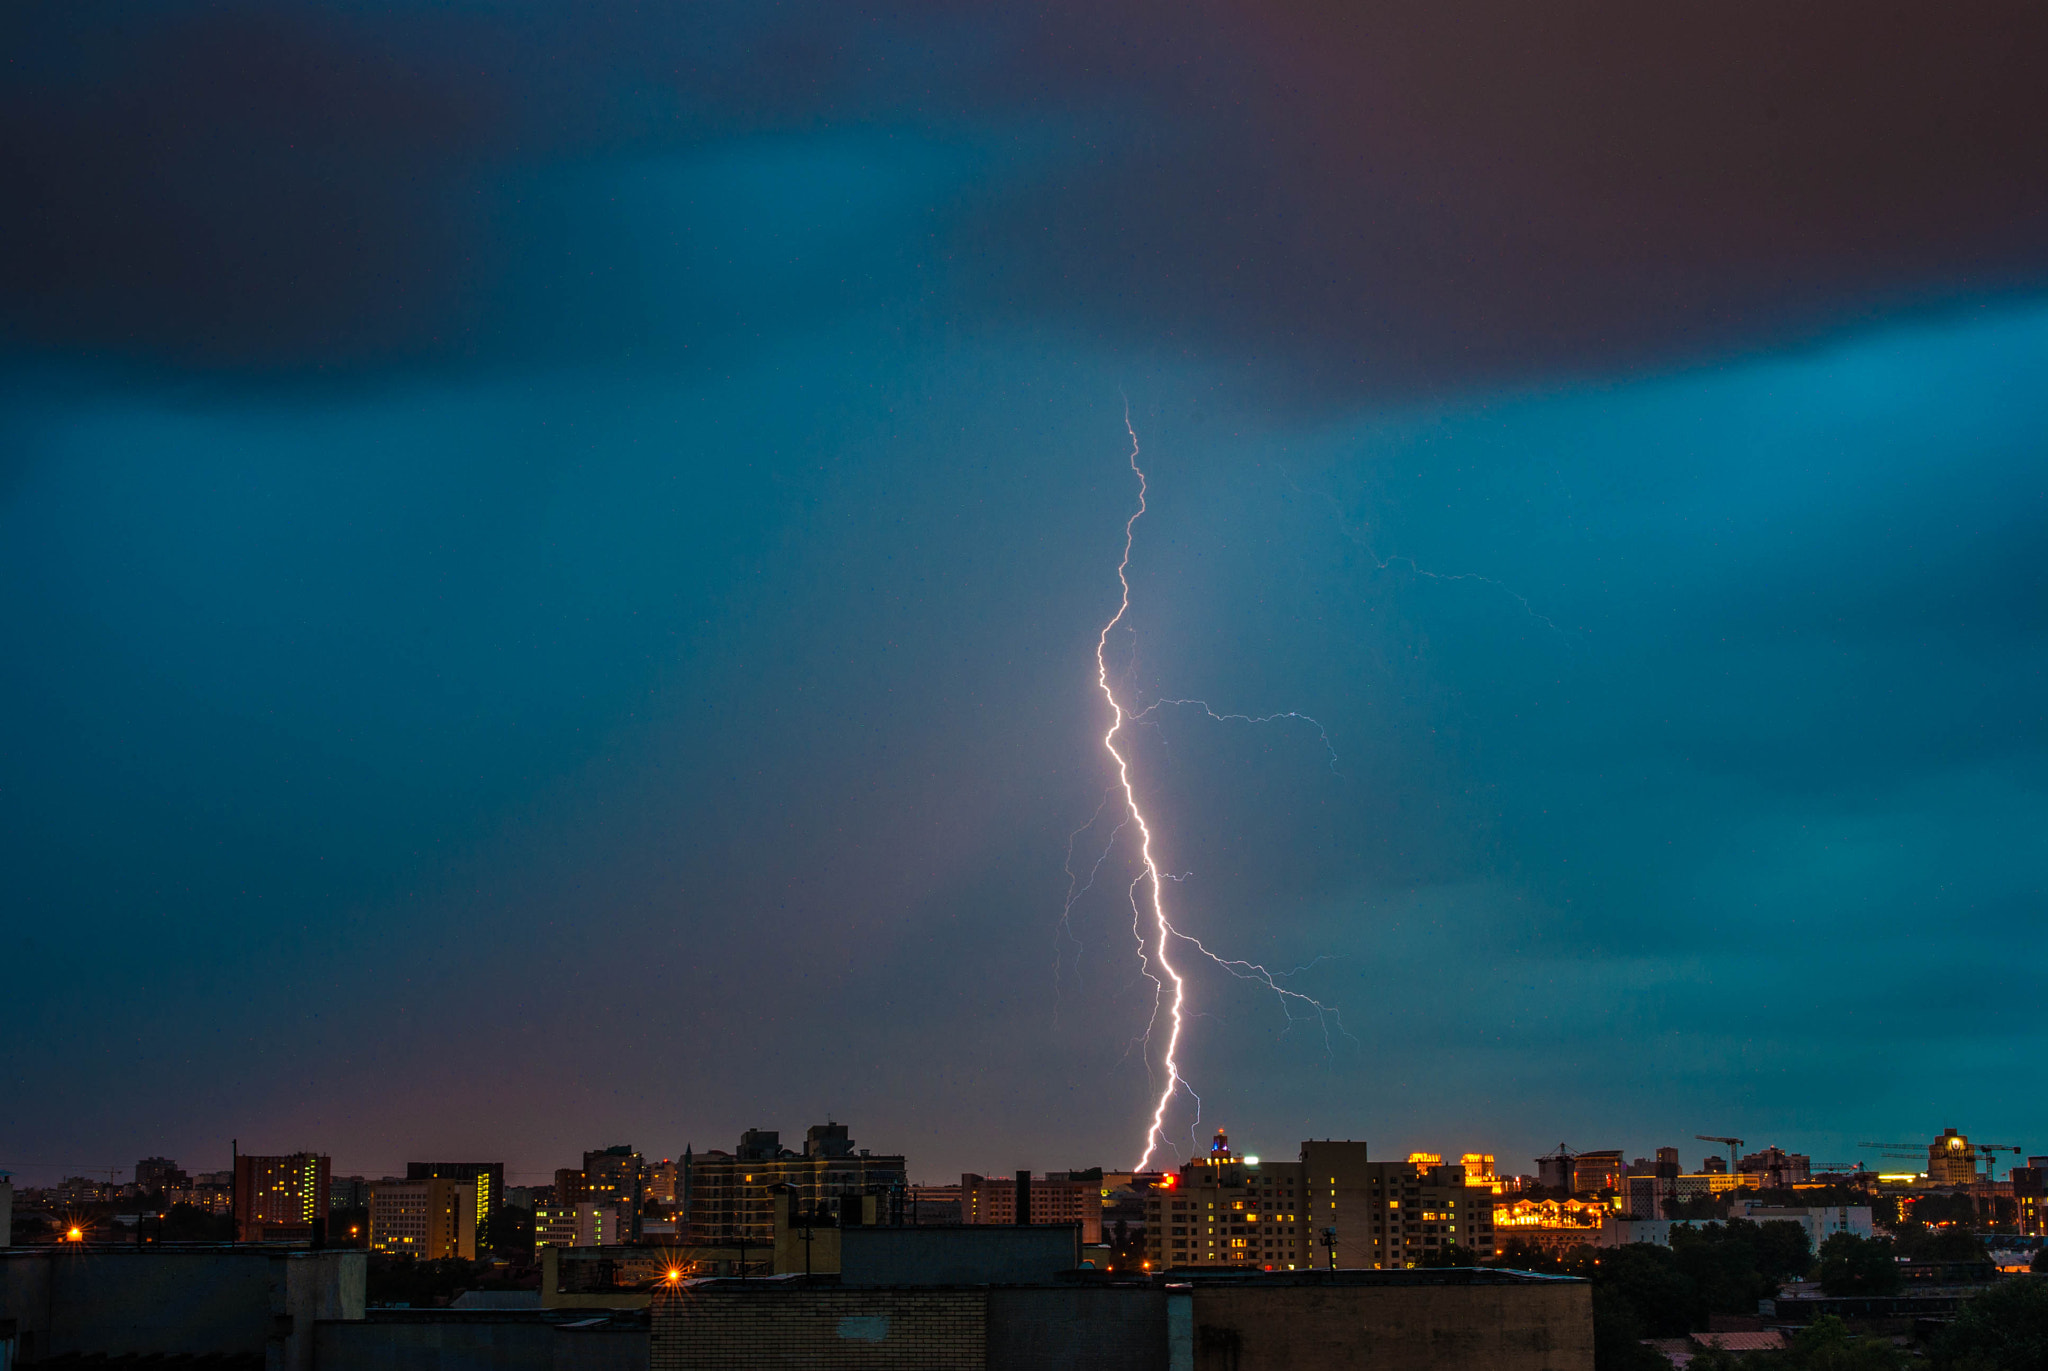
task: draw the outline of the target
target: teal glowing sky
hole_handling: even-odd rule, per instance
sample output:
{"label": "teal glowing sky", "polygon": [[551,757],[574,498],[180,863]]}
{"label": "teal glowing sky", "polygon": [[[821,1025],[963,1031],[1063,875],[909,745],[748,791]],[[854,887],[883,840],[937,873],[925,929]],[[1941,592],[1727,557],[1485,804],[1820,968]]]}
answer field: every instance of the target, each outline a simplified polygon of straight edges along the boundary
{"label": "teal glowing sky", "polygon": [[1108,783],[1092,662],[1130,506],[1125,396],[1153,478],[1118,655],[1128,693],[1321,720],[1250,728],[1168,710],[1135,752],[1184,925],[1340,1008],[1349,1036],[1288,1023],[1271,997],[1201,972],[1183,1066],[1240,1148],[1282,1156],[1305,1136],[1366,1137],[1378,1152],[1491,1150],[1512,1170],[1555,1143],[1647,1150],[1722,1132],[1836,1159],[1946,1126],[2048,1152],[2033,974],[2048,930],[2048,305],[2041,91],[1988,7],[1923,34],[1739,6],[1714,42],[1605,3],[1540,20],[1474,1],[1354,22],[1319,6],[1067,9],[702,7],[596,22],[574,6],[322,4],[6,18],[0,163],[33,210],[0,229],[0,849],[8,879],[0,1159],[28,1182],[159,1152],[206,1169],[243,1150],[313,1147],[370,1176],[426,1156],[495,1156],[533,1177],[618,1140],[661,1156],[836,1117],[920,1175],[1131,1162],[1151,1097],[1121,849],[1059,934],[1069,843]]}

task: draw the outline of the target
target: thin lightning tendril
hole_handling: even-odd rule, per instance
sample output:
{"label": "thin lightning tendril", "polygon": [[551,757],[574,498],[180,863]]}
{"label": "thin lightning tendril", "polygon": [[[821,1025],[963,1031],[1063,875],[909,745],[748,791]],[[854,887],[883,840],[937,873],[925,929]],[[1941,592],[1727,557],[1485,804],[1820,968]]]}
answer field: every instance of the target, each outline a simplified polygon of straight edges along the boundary
{"label": "thin lightning tendril", "polygon": [[[1335,771],[1338,756],[1321,722],[1295,711],[1264,716],[1218,713],[1200,700],[1160,699],[1141,709],[1126,709],[1111,683],[1107,659],[1109,638],[1131,609],[1129,570],[1137,522],[1147,511],[1148,480],[1139,462],[1140,444],[1126,402],[1124,421],[1132,443],[1128,463],[1138,482],[1137,506],[1125,524],[1125,541],[1117,572],[1121,594],[1117,611],[1102,628],[1097,643],[1097,684],[1110,708],[1111,722],[1102,743],[1114,762],[1127,813],[1078,891],[1072,865],[1072,844],[1100,818],[1101,809],[1069,839],[1069,895],[1060,925],[1067,930],[1073,905],[1088,888],[1125,826],[1136,827],[1142,869],[1128,888],[1141,973],[1154,984],[1153,1008],[1143,1040],[1149,1044],[1163,1011],[1168,1023],[1161,1063],[1166,1078],[1154,1102],[1137,1170],[1145,1170],[1159,1149],[1173,1150],[1165,1135],[1165,1116],[1175,1096],[1184,1092],[1195,1104],[1194,1128],[1199,1128],[1203,1101],[1182,1074],[1178,1057],[1186,1020],[1186,980],[1168,953],[1175,939],[1187,943],[1235,978],[1261,984],[1278,997],[1290,1031],[1295,1023],[1315,1018],[1323,1033],[1326,1051],[1330,1049],[1330,1024],[1350,1039],[1335,1009],[1282,983],[1325,960],[1320,958],[1291,972],[1275,972],[1257,963],[1224,957],[1171,924],[1164,901],[1164,883],[1186,877],[1162,871],[1153,853],[1153,832],[1139,804],[1129,759],[1117,744],[1127,722],[1147,721],[1164,706],[1199,706],[1212,720],[1254,723],[1300,720],[1315,726]],[[1297,1003],[1311,1011],[1297,1016]]]}
{"label": "thin lightning tendril", "polygon": [[1422,568],[1413,557],[1401,554],[1382,556],[1375,550],[1369,534],[1354,529],[1335,498],[1325,493],[1341,533],[1362,549],[1379,571],[1387,571],[1397,562],[1407,566],[1411,574],[1421,578],[1443,582],[1473,581],[1493,587],[1517,602],[1525,614],[1558,634],[1566,632],[1553,619],[1536,610],[1528,598],[1505,583],[1495,578],[1472,572],[1445,573]]}
{"label": "thin lightning tendril", "polygon": [[1070,834],[1064,869],[1069,877],[1068,891],[1055,932],[1055,1020],[1057,1024],[1058,1004],[1063,999],[1066,962],[1066,943],[1072,943],[1074,950],[1074,978],[1078,987],[1080,980],[1080,960],[1084,947],[1072,926],[1072,913],[1075,906],[1090,890],[1113,849],[1117,839],[1129,822],[1126,818],[1113,828],[1101,851],[1096,857],[1084,880],[1074,868],[1074,848],[1080,837],[1094,827],[1109,802],[1110,791],[1105,790],[1096,810],[1088,822]]}
{"label": "thin lightning tendril", "polygon": [[1262,716],[1252,716],[1241,713],[1218,714],[1205,701],[1197,699],[1161,699],[1130,715],[1133,721],[1149,720],[1162,708],[1168,706],[1194,706],[1200,708],[1209,719],[1218,722],[1242,722],[1255,725],[1290,720],[1298,720],[1314,726],[1325,749],[1333,775],[1337,774],[1338,756],[1325,726],[1312,716],[1296,711],[1288,711]]}

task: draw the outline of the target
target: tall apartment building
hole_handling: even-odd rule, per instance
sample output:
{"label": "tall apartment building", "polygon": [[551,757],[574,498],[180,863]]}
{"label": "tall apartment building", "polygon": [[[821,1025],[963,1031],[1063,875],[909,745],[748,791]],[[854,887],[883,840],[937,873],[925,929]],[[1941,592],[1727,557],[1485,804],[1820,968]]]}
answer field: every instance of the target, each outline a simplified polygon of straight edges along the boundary
{"label": "tall apartment building", "polygon": [[[1029,1181],[1029,1224],[1080,1223],[1083,1243],[1098,1243],[1102,1240],[1103,1186],[1101,1170],[1050,1172]],[[960,1222],[972,1224],[1017,1224],[1016,1185],[1016,1177],[985,1176],[963,1173],[959,1189]]]}
{"label": "tall apartment building", "polygon": [[494,1227],[495,1216],[505,1198],[504,1167],[503,1162],[408,1162],[406,1179],[414,1181],[434,1179],[461,1181],[471,1184],[474,1191],[474,1245],[479,1251],[488,1252],[497,1237]]}
{"label": "tall apartment building", "polygon": [[330,1210],[330,1157],[316,1154],[301,1153],[282,1156],[238,1156],[235,1163],[233,1208],[238,1242],[311,1242],[316,1234],[316,1225],[324,1225]]}
{"label": "tall apartment building", "polygon": [[1226,1136],[1219,1132],[1207,1157],[1191,1162],[1156,1185],[1147,1199],[1147,1258],[1156,1270],[1198,1265],[1278,1270],[1312,1268],[1396,1269],[1416,1266],[1457,1246],[1483,1259],[1495,1255],[1491,1180],[1473,1184],[1466,1164],[1443,1165],[1434,1158],[1372,1163],[1363,1141],[1304,1141],[1297,1162],[1264,1162],[1231,1154]]}
{"label": "tall apartment building", "polygon": [[[1192,1160],[1156,1181],[1146,1198],[1145,1260],[1153,1270],[1199,1267],[1278,1270],[1308,1269],[1314,1249],[1309,1173],[1301,1162],[1265,1163],[1233,1153],[1226,1134],[1219,1129],[1206,1156]],[[1336,1153],[1319,1153],[1318,1161],[1334,1176]],[[1354,1148],[1362,1159],[1363,1143],[1333,1145]]]}
{"label": "tall apartment building", "polygon": [[798,1213],[835,1208],[842,1197],[875,1194],[884,1197],[878,1207],[884,1224],[900,1223],[907,1180],[904,1156],[856,1151],[845,1125],[830,1123],[809,1128],[802,1153],[781,1147],[776,1131],[747,1130],[734,1154],[716,1150],[700,1154],[686,1153],[680,1187],[687,1200],[688,1240],[700,1243],[768,1243],[773,1241],[772,1191],[780,1185],[793,1188]]}
{"label": "tall apartment building", "polygon": [[448,1258],[477,1259],[477,1182],[448,1178],[381,1180],[370,1185],[368,1246],[372,1251],[427,1260]]}

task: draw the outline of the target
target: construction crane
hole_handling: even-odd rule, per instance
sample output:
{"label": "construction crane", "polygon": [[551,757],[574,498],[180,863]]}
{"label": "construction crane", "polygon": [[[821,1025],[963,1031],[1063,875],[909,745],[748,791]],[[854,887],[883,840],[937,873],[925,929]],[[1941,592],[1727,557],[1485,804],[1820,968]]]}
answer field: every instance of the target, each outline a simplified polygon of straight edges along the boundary
{"label": "construction crane", "polygon": [[1729,1168],[1732,1175],[1738,1166],[1738,1153],[1740,1148],[1745,1145],[1744,1140],[1733,1137],[1724,1137],[1705,1135],[1694,1135],[1697,1140],[1714,1142],[1727,1146],[1730,1150]]}
{"label": "construction crane", "polygon": [[2012,1152],[2016,1158],[2023,1152],[2020,1146],[1979,1143],[1974,1144],[1979,1152],[1984,1154],[1985,1168],[1985,1178],[1987,1182],[1995,1179],[1996,1158],[1993,1154],[1999,1152]]}
{"label": "construction crane", "polygon": [[[1863,1142],[1858,1147],[1879,1149],[1881,1156],[1907,1160],[1927,1161],[1930,1155],[1930,1144],[1874,1142]],[[1990,1154],[1998,1152],[2010,1152],[2020,1156],[2022,1148],[2018,1146],[1977,1142],[1972,1144],[1976,1152],[1985,1154],[1986,1180],[1991,1179],[1995,1170],[1996,1158]]]}
{"label": "construction crane", "polygon": [[1573,1161],[1579,1154],[1562,1141],[1553,1152],[1535,1158],[1539,1166],[1539,1176],[1544,1162],[1555,1162],[1561,1164],[1563,1177],[1563,1187],[1568,1193],[1575,1188]]}

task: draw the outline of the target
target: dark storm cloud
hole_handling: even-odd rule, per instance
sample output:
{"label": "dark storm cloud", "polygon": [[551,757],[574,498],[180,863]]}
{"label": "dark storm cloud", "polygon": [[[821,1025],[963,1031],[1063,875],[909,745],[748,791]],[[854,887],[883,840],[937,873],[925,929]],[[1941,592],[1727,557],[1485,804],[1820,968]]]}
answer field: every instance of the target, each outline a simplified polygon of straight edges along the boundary
{"label": "dark storm cloud", "polygon": [[1,158],[26,210],[0,225],[9,352],[0,404],[0,811],[20,976],[5,999],[16,1149],[329,1145],[346,1171],[480,1148],[536,1171],[621,1137],[665,1153],[839,1110],[918,1170],[1130,1161],[1148,1061],[1122,847],[1059,931],[1070,836],[1103,797],[1102,714],[1089,671],[1130,503],[1125,396],[1155,476],[1113,664],[1130,693],[1316,716],[1257,728],[1170,707],[1132,738],[1187,926],[1342,1006],[1347,1037],[1206,966],[1186,1059],[1213,1108],[1261,1147],[1354,1132],[1381,1150],[1653,1143],[1709,1109],[1821,1146],[1982,1109],[2004,1137],[2042,1123],[2008,1084],[2041,1050],[2037,1024],[1969,1010],[2040,937],[2048,319],[2035,299],[2042,172],[2031,11],[1588,7],[605,7],[388,4],[10,10]]}
{"label": "dark storm cloud", "polygon": [[[2006,3],[1937,10],[1911,5],[1519,5],[1457,0],[1447,4],[1279,4],[1157,15],[1158,50],[1129,31],[1109,68],[1154,92],[1164,117],[1141,138],[1091,140],[1092,165],[1005,208],[993,290],[1014,303],[1054,301],[1134,335],[1161,335],[1341,387],[1587,367],[1825,326],[1841,315],[2041,280],[2048,189],[2048,97],[2030,69],[2048,43],[2048,20],[2037,7]],[[1206,26],[1208,42],[1190,59],[1183,33]]]}
{"label": "dark storm cloud", "polygon": [[[563,164],[679,153],[740,132],[907,129],[925,137],[1000,139],[1013,150],[930,216],[912,254],[926,297],[947,311],[1029,317],[1143,346],[1169,341],[1295,387],[1408,387],[1679,355],[2040,279],[2048,194],[2048,98],[2031,73],[2048,21],[2027,5],[1654,8],[1604,2],[1536,7],[1466,1],[1438,5],[1058,6],[1031,14],[894,6],[684,7],[594,14],[579,8],[348,6],[94,9],[11,18],[4,172],[29,212],[8,220],[0,298],[20,343],[122,351],[212,366],[319,367],[548,349],[550,301],[581,292],[610,314],[634,289],[629,248],[587,232],[525,192]],[[626,324],[553,341],[556,350],[643,349],[650,342]],[[699,344],[759,326],[713,314],[697,321]]]}

